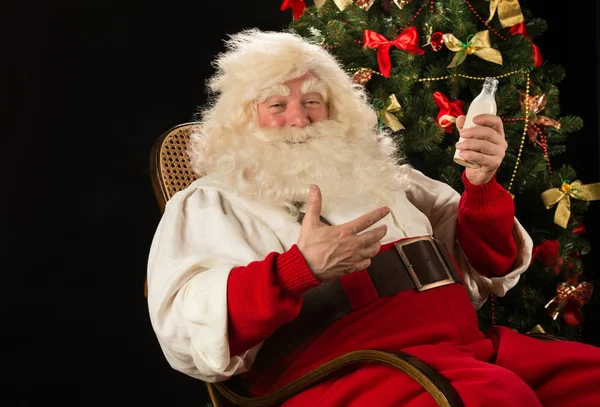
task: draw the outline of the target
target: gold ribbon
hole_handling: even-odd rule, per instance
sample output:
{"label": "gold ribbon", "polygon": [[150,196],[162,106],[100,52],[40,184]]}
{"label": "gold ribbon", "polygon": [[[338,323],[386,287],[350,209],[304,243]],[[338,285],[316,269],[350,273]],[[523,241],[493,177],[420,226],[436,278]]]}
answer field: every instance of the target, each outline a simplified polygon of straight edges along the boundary
{"label": "gold ribbon", "polygon": [[[340,11],[343,11],[348,5],[353,3],[353,0],[334,0],[335,5],[336,4]],[[323,6],[323,4],[328,0],[314,0],[314,4],[319,8]],[[373,1],[371,1],[372,5]]]}
{"label": "gold ribbon", "polygon": [[525,21],[518,0],[490,0],[490,15],[486,23],[489,23],[492,19],[497,9],[499,19],[501,24],[504,28],[512,26]]}
{"label": "gold ribbon", "polygon": [[387,107],[380,109],[378,113],[381,120],[394,131],[404,130],[405,128],[398,119],[393,113],[401,110],[401,106],[396,98],[395,94],[391,94],[388,99]]}
{"label": "gold ribbon", "polygon": [[449,68],[455,67],[461,64],[466,58],[467,54],[473,54],[485,60],[502,65],[502,55],[498,50],[491,48],[491,44],[488,29],[477,33],[469,37],[466,43],[463,43],[450,33],[443,34],[443,41],[447,48],[454,52],[457,52],[448,67]]}
{"label": "gold ribbon", "polygon": [[564,181],[560,188],[552,188],[545,191],[540,195],[547,210],[551,208],[558,203],[554,217],[554,222],[560,226],[566,229],[571,214],[570,203],[570,197],[585,201],[600,200],[600,183],[596,183],[584,185],[578,179],[570,184]]}

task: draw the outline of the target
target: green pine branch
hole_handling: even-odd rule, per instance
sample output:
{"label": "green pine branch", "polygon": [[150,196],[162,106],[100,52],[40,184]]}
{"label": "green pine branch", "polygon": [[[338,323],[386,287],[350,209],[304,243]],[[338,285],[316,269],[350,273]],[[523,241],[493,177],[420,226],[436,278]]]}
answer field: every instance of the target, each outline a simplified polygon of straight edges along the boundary
{"label": "green pine branch", "polygon": [[[485,76],[496,76],[500,81],[496,96],[499,116],[503,118],[508,147],[504,161],[497,173],[497,180],[514,195],[517,217],[530,234],[536,246],[546,240],[558,240],[563,263],[559,272],[535,260],[514,288],[504,298],[495,298],[495,322],[525,332],[539,324],[548,332],[570,338],[576,338],[578,328],[567,326],[562,318],[552,319],[544,307],[555,295],[557,284],[570,277],[581,276],[592,282],[598,279],[595,270],[583,270],[581,259],[591,249],[588,240],[572,232],[581,222],[591,203],[571,198],[571,217],[566,229],[554,224],[555,208],[545,209],[540,194],[549,188],[559,188],[564,180],[575,181],[577,175],[569,164],[554,168],[554,158],[564,153],[569,137],[576,137],[584,124],[580,117],[573,115],[561,116],[559,84],[565,78],[565,71],[557,62],[547,61],[537,68],[532,57],[533,45],[548,28],[547,22],[529,11],[524,0],[520,1],[529,38],[521,35],[513,35],[501,25],[496,15],[487,26],[482,22],[489,14],[489,0],[468,0],[477,15],[472,11],[464,0],[436,1],[433,14],[429,9],[429,2],[413,0],[401,9],[393,4],[388,14],[377,0],[367,12],[352,3],[341,12],[332,0],[327,0],[321,8],[310,5],[299,19],[291,22],[290,27],[304,37],[324,46],[333,55],[340,60],[349,73],[365,67],[374,71],[373,78],[364,85],[374,107],[394,94],[402,107],[396,116],[406,129],[391,134],[405,153],[410,163],[431,177],[447,183],[459,192],[463,189],[461,175],[463,168],[453,162],[454,144],[459,137],[454,127],[449,135],[435,122],[439,111],[432,96],[439,91],[451,101],[462,100],[465,113],[473,99],[479,92]],[[451,34],[464,43],[473,35],[488,29],[491,46],[502,54],[502,64],[496,64],[468,52],[463,63],[454,68],[447,68],[456,54],[445,46],[435,50],[430,44],[430,33]],[[372,30],[392,41],[410,25],[417,29],[424,55],[414,55],[391,46],[389,53],[392,69],[388,79],[381,76],[377,58],[377,50],[362,46],[364,30]],[[545,105],[536,111],[528,110],[528,118],[520,95],[528,91],[530,97],[545,97]],[[492,317],[489,301],[478,312],[482,326],[489,326]],[[542,134],[534,137],[524,130],[534,123]],[[561,126],[545,125],[540,116],[556,120]],[[591,301],[599,301],[596,294]]]}

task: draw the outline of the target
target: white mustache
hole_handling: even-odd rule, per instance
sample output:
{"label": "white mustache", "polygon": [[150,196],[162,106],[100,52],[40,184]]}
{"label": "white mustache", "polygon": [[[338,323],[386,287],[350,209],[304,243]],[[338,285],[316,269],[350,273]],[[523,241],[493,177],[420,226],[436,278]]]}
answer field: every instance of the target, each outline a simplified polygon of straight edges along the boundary
{"label": "white mustache", "polygon": [[[271,129],[265,128],[260,129],[254,133],[261,140],[269,144],[276,144],[280,143],[291,144],[305,144],[310,141],[315,139],[322,138],[327,129],[328,125],[324,122],[320,122],[318,123],[313,123],[303,128],[290,127],[276,128]],[[329,133],[327,137],[332,137]],[[332,126],[330,122],[329,127]]]}

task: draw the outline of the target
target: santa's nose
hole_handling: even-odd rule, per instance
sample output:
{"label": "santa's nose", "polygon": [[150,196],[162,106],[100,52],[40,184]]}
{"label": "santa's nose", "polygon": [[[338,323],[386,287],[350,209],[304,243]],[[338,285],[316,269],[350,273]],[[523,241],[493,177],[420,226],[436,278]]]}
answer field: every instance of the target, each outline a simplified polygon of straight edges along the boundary
{"label": "santa's nose", "polygon": [[299,105],[294,106],[288,106],[288,112],[286,123],[289,126],[302,128],[310,124],[310,120],[306,111],[306,107]]}

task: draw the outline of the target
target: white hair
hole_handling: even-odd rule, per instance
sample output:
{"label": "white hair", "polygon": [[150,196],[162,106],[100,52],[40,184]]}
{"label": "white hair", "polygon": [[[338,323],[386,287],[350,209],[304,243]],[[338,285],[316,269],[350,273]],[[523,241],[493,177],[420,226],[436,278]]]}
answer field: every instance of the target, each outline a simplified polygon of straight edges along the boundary
{"label": "white hair", "polygon": [[[197,129],[191,136],[189,152],[192,168],[200,175],[217,174],[238,193],[287,206],[290,200],[306,198],[309,183],[317,183],[325,194],[344,196],[348,193],[363,194],[368,190],[382,196],[405,188],[407,169],[399,165],[402,160],[396,145],[387,133],[378,130],[377,115],[370,106],[363,87],[354,83],[335,58],[323,48],[290,31],[277,32],[249,29],[233,35],[226,42],[227,50],[216,57],[215,62],[216,73],[207,82],[209,101],[200,112]],[[311,71],[326,87],[329,116],[327,121],[312,124],[303,129],[258,129],[256,114],[256,102],[265,89],[272,88]],[[286,137],[293,139],[311,139],[305,144],[286,144]]]}

